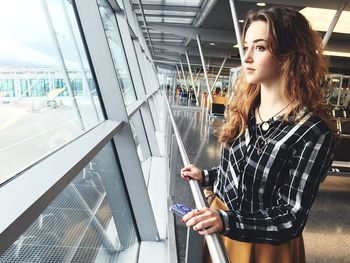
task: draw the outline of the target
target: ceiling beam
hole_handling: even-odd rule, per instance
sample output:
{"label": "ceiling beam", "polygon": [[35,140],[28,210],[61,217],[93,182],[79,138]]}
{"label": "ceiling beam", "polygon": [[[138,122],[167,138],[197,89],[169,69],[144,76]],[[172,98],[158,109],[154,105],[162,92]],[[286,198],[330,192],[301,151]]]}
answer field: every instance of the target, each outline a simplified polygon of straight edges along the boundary
{"label": "ceiling beam", "polygon": [[214,41],[219,42],[237,44],[236,39],[232,31],[220,30],[215,29],[197,28],[186,26],[165,25],[158,23],[148,23],[148,26],[153,29],[156,29],[160,31],[165,33],[169,33],[188,38],[196,40],[196,35],[200,35],[201,40],[208,41]]}
{"label": "ceiling beam", "polygon": [[335,40],[331,38],[328,43],[326,49],[326,50],[333,51],[341,52],[350,53],[350,48],[349,41],[347,40],[343,40],[339,39]]}
{"label": "ceiling beam", "polygon": [[[183,14],[185,15],[178,14],[174,15],[176,14],[168,14],[170,15],[166,14],[167,15],[163,14],[145,14],[146,18],[151,17],[169,18],[176,18],[180,19],[185,18],[193,18],[196,16],[194,15],[187,15]],[[140,13],[136,13],[138,17],[142,16],[142,14]]]}
{"label": "ceiling beam", "polygon": [[[199,55],[199,51],[197,47],[183,46],[168,45],[162,44],[154,44],[154,47],[158,49],[167,50],[165,51],[173,52],[184,55],[187,50],[188,54],[197,56]],[[237,57],[237,53],[233,51],[219,49],[217,48],[203,48],[203,53],[205,57],[218,57],[223,58],[229,55],[229,57]],[[159,52],[157,52],[157,55],[159,55]]]}
{"label": "ceiling beam", "polygon": [[[194,6],[181,6],[163,5],[147,4],[143,4],[143,9],[146,10],[157,10],[168,11],[187,12],[198,12],[200,11],[200,7]],[[139,8],[138,4],[134,4],[136,3],[132,4],[133,8],[134,9],[138,10]]]}
{"label": "ceiling beam", "polygon": [[197,16],[194,21],[193,24],[194,27],[200,27],[203,23],[207,17],[214,7],[218,0],[206,0],[202,5],[200,12],[197,13]]}
{"label": "ceiling beam", "polygon": [[122,10],[120,6],[117,1],[118,0],[108,0],[109,3],[112,7],[115,12],[120,12]]}
{"label": "ceiling beam", "polygon": [[[201,11],[197,13],[197,17],[195,18],[193,23],[193,27],[200,27],[204,22],[207,17],[214,7],[217,2],[217,0],[206,0],[205,3],[202,4]],[[185,43],[183,44],[186,46],[190,43],[191,39],[187,39]]]}
{"label": "ceiling beam", "polygon": [[[323,0],[295,0],[287,2],[284,0],[267,0],[263,1],[267,4],[276,5],[286,5],[300,7],[311,7],[328,9],[332,9],[337,10],[340,2],[339,0],[335,1]],[[255,2],[253,3],[261,2],[261,0],[242,0],[239,2]],[[348,2],[344,10],[350,11],[350,2]]]}
{"label": "ceiling beam", "polygon": [[153,58],[156,60],[163,60],[167,62],[168,63],[178,64],[179,62],[179,60],[180,56],[178,55],[172,55],[160,54],[160,52]]}

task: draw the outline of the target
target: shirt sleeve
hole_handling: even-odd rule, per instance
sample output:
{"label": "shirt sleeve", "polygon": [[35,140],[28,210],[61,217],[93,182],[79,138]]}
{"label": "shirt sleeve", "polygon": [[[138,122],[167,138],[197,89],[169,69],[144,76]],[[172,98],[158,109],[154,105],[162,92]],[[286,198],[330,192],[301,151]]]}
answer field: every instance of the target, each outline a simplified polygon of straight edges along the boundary
{"label": "shirt sleeve", "polygon": [[[220,167],[222,167],[222,163],[219,164],[221,165],[212,168],[209,170],[202,170],[204,178],[203,176],[202,186],[204,187],[213,186],[217,178],[220,171]],[[223,147],[221,149],[221,157],[222,157],[229,154],[229,153],[230,152]]]}
{"label": "shirt sleeve", "polygon": [[210,170],[203,170],[204,178],[203,183],[202,181],[202,186],[206,187],[207,186],[213,186],[214,182],[216,179],[218,175],[219,169],[221,167],[217,166],[219,167],[214,167]]}
{"label": "shirt sleeve", "polygon": [[224,226],[229,231],[225,231],[224,235],[237,240],[248,242],[269,243],[277,245],[290,240],[300,235],[303,230],[312,204],[318,191],[319,186],[331,165],[334,153],[334,141],[332,133],[328,132],[319,136],[314,136],[308,140],[300,140],[294,147],[289,160],[286,179],[277,191],[276,201],[276,205],[269,208],[253,211],[226,211],[229,226]]}

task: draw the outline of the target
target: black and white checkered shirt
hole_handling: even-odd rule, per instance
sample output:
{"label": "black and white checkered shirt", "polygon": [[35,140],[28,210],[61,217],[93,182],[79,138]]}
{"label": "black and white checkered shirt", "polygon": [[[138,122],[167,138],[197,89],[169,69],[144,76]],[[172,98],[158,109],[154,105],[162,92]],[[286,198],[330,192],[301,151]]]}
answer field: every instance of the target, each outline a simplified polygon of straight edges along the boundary
{"label": "black and white checkered shirt", "polygon": [[223,147],[220,165],[206,173],[205,185],[213,185],[215,194],[219,196],[231,210],[220,212],[224,222],[223,235],[239,241],[276,244],[280,244],[296,237],[303,231],[310,209],[318,190],[320,184],[330,167],[334,153],[334,139],[326,124],[319,118],[306,113],[298,123],[282,122],[278,118],[271,120],[269,130],[264,134],[265,139],[276,130],[268,144],[259,156],[255,142],[257,136],[261,135],[261,129],[256,129],[254,115],[249,119],[248,127],[245,133],[234,141],[231,145]]}

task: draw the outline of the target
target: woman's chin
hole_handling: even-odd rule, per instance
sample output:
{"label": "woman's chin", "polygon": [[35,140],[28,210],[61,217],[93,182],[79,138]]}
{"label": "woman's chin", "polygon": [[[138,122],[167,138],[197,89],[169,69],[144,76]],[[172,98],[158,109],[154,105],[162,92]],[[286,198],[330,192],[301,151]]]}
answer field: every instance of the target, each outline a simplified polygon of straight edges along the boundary
{"label": "woman's chin", "polygon": [[252,79],[246,78],[247,83],[250,84],[255,84],[258,82],[254,79]]}

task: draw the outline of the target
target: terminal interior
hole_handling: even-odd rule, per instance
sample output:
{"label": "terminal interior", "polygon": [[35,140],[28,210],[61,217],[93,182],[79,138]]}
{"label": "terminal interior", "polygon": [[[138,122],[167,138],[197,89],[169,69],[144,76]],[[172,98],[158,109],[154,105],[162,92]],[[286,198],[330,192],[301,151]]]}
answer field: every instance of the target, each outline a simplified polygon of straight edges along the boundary
{"label": "terminal interior", "polygon": [[[332,116],[332,130],[335,137],[335,158],[325,180],[321,185],[303,233],[307,263],[350,262],[350,78],[350,2],[341,0],[334,1],[272,0],[262,2],[250,0],[12,0],[1,3],[0,88],[0,262],[128,262],[190,263],[203,261],[204,239],[182,223],[180,218],[168,210],[172,204],[181,203],[194,208],[206,204],[199,183],[180,179],[180,169],[190,162],[205,170],[219,165],[221,147],[217,136],[224,122],[224,113],[227,105],[234,95],[233,86],[242,66],[239,41],[244,19],[248,11],[279,5],[297,9],[309,20],[313,28],[321,34],[329,64],[329,73],[326,78],[331,89],[327,100]],[[206,237],[213,258],[219,258],[223,251],[219,233]]]}

